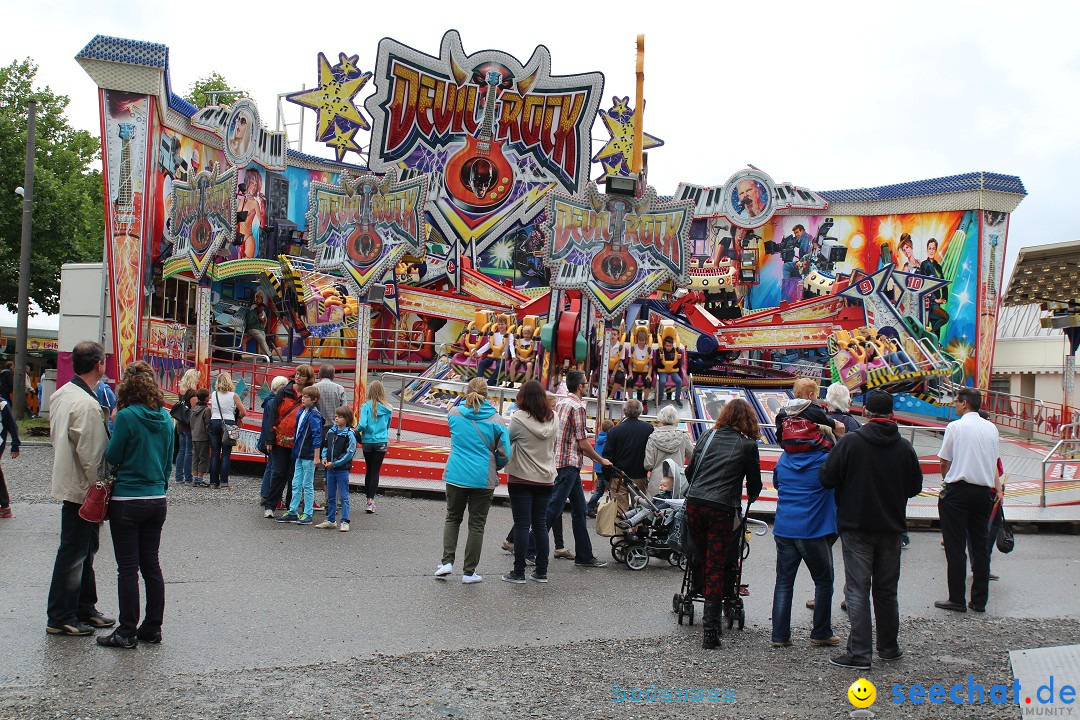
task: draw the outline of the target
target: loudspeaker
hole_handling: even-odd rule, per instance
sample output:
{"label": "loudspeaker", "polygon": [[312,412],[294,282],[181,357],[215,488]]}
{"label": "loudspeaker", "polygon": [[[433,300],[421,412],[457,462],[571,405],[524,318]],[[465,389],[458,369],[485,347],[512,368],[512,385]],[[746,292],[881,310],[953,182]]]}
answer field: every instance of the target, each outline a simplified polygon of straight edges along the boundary
{"label": "loudspeaker", "polygon": [[266,172],[266,199],[267,219],[263,224],[274,225],[273,221],[287,219],[289,195],[289,181],[281,174]]}

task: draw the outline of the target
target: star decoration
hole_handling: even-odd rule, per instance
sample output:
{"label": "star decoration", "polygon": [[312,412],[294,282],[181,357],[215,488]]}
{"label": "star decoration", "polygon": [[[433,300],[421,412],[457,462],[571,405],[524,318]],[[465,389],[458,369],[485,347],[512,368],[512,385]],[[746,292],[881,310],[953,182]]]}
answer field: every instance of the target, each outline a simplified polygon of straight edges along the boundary
{"label": "star decoration", "polygon": [[333,69],[337,71],[343,78],[348,79],[361,74],[357,66],[359,55],[348,56],[344,53],[339,53],[339,63]]}
{"label": "star decoration", "polygon": [[337,162],[341,162],[348,151],[353,151],[360,155],[361,151],[360,146],[355,142],[354,137],[359,128],[353,125],[343,130],[336,122],[333,127],[333,138],[326,141],[327,145],[335,149]]}
{"label": "star decoration", "polygon": [[[630,170],[629,161],[633,154],[635,117],[634,112],[629,106],[629,98],[612,97],[613,105],[609,110],[598,113],[605,125],[611,137],[605,146],[591,159],[595,163],[600,163],[606,172],[596,181],[601,185],[608,176],[628,174]],[[643,150],[662,146],[664,141],[647,133],[642,133]]]}
{"label": "star decoration", "polygon": [[370,125],[354,104],[353,99],[373,75],[369,72],[365,72],[355,77],[339,80],[335,75],[325,55],[321,52],[318,57],[319,71],[319,85],[315,88],[292,93],[286,96],[289,101],[315,110],[318,116],[316,136],[321,141],[326,141],[335,135],[334,131],[335,121],[340,121],[349,126],[354,126],[358,129],[370,130]]}

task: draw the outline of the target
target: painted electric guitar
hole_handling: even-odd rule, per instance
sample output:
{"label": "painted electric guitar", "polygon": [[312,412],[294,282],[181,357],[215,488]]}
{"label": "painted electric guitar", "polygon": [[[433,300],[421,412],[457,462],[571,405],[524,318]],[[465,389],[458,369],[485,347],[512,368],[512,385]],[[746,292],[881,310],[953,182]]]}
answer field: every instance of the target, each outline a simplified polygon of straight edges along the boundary
{"label": "painted electric guitar", "polygon": [[496,72],[489,72],[486,79],[487,95],[482,125],[476,137],[467,137],[465,146],[449,159],[444,172],[447,189],[453,198],[467,211],[482,213],[494,210],[508,198],[514,185],[512,166],[504,156],[503,147],[505,141],[494,141],[494,126],[495,104],[501,76]]}
{"label": "painted electric guitar", "polygon": [[624,288],[634,281],[637,273],[637,263],[624,244],[626,205],[622,202],[615,202],[612,211],[611,238],[606,247],[595,256],[592,262],[592,272],[598,283],[610,289],[617,290]]}
{"label": "painted electric guitar", "polygon": [[213,237],[213,227],[209,220],[206,208],[206,192],[210,183],[207,177],[198,177],[197,184],[199,195],[196,218],[190,234],[192,248],[198,253],[203,253],[210,247]]}
{"label": "painted electric guitar", "polygon": [[372,196],[374,189],[371,185],[363,185],[363,207],[359,222],[347,242],[347,255],[354,264],[362,267],[371,265],[382,255],[383,243],[381,238],[374,228],[371,219],[372,215],[371,210]]}

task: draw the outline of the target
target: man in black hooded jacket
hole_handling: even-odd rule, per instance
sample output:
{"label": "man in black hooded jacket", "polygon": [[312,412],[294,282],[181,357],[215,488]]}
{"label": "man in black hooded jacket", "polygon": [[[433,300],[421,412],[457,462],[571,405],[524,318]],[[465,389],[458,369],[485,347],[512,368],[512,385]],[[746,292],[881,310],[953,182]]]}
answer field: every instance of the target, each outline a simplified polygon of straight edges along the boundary
{"label": "man in black hooded jacket", "polygon": [[878,657],[882,660],[897,660],[904,654],[898,643],[899,621],[897,590],[900,571],[901,538],[906,529],[906,501],[922,490],[922,474],[918,457],[911,444],[899,434],[893,415],[893,399],[887,392],[873,391],[866,398],[863,411],[868,422],[855,431],[847,433],[837,442],[820,471],[820,483],[827,488],[836,488],[837,526],[841,536],[846,576],[845,594],[851,626],[846,653],[830,660],[834,665],[858,669],[870,669],[872,655],[870,611],[870,594],[872,585],[876,617]]}

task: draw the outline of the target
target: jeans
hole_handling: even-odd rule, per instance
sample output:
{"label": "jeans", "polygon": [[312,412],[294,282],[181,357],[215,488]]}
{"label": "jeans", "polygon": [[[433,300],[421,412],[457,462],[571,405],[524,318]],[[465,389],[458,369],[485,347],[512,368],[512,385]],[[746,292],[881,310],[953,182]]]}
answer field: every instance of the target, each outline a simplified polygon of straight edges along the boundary
{"label": "jeans", "polygon": [[210,486],[215,487],[222,485],[229,485],[232,446],[224,444],[223,439],[225,424],[223,420],[211,420],[209,424],[210,452]]}
{"label": "jeans", "polygon": [[10,505],[10,499],[6,482],[2,469],[0,469],[0,508],[8,508]]}
{"label": "jeans", "polygon": [[[288,510],[290,514],[310,517],[313,513],[314,491],[314,458],[304,459],[298,458],[295,462],[295,466],[292,481],[292,497]],[[303,511],[299,513],[301,500],[303,503]]]}
{"label": "jeans", "polygon": [[847,647],[848,653],[853,659],[868,662],[872,659],[872,635],[870,601],[871,591],[873,595],[873,611],[876,624],[878,653],[898,651],[899,616],[897,590],[900,572],[901,544],[901,532],[879,533],[845,530],[841,535],[846,580],[845,597],[851,627]]}
{"label": "jeans", "polygon": [[586,563],[595,559],[586,520],[586,503],[580,476],[580,469],[575,467],[557,468],[557,474],[547,510],[547,524],[550,528],[561,515],[566,502],[569,498],[571,509],[572,528],[575,540],[575,563]]}
{"label": "jeans", "polygon": [[377,495],[379,480],[379,475],[383,461],[385,457],[386,452],[381,452],[362,450],[365,462],[365,494],[368,500],[372,500]]}
{"label": "jeans", "polygon": [[672,378],[676,384],[675,399],[681,400],[683,384],[680,373],[666,373],[660,372],[658,375],[658,384],[657,382],[658,391],[662,396],[666,391],[668,378]]}
{"label": "jeans", "polygon": [[492,501],[494,491],[486,488],[468,488],[447,484],[445,489],[447,509],[443,533],[443,549],[442,564],[454,563],[460,528],[467,507],[469,514],[468,529],[463,570],[464,575],[473,575],[480,559],[487,517]]}
{"label": "jeans", "polygon": [[514,562],[514,573],[521,575],[525,572],[527,549],[530,538],[530,528],[535,546],[536,574],[540,576],[546,576],[549,564],[548,530],[547,525],[547,511],[552,488],[548,486],[536,486],[519,483],[509,483],[508,488],[512,513],[514,521],[513,533],[515,555]]}
{"label": "jeans", "polygon": [[176,484],[190,484],[192,481],[192,462],[193,452],[192,437],[190,432],[178,431],[178,451],[175,461],[176,467],[175,478]]}
{"label": "jeans", "polygon": [[966,600],[967,556],[966,548],[970,545],[972,577],[971,604],[977,607],[985,607],[988,599],[989,561],[987,537],[993,498],[989,487],[959,482],[946,484],[939,496],[939,509],[940,525],[945,547],[949,601],[964,606]]}
{"label": "jeans", "polygon": [[[164,498],[150,499],[112,500],[109,509],[109,518],[118,575],[119,625],[116,632],[122,637],[131,638],[139,632],[155,633],[161,630],[165,605],[165,584],[159,561],[159,551],[162,529],[167,513],[167,502]],[[140,606],[139,577],[140,571],[146,588],[146,607],[142,625],[139,625]]]}
{"label": "jeans", "polygon": [[273,454],[267,455],[261,486],[260,497],[264,505],[269,494],[272,483],[274,462],[273,464]]}
{"label": "jeans", "polygon": [[598,503],[605,493],[607,486],[607,481],[606,474],[602,472],[594,473],[596,480],[595,488],[587,503],[587,509],[591,511],[595,512],[598,507]]}
{"label": "jeans", "polygon": [[73,624],[95,613],[97,600],[96,581],[93,565],[95,555],[98,550],[100,525],[84,521],[78,514],[81,504],[67,501],[62,503],[61,514],[60,544],[57,552],[48,599],[47,614],[49,627],[59,627],[66,624]]}
{"label": "jeans", "polygon": [[477,377],[483,378],[489,369],[494,365],[495,369],[487,380],[490,386],[506,379],[504,372],[504,360],[486,357],[479,361],[477,368]]}
{"label": "jeans", "polygon": [[337,511],[339,500],[341,507],[341,522],[350,522],[349,475],[349,468],[326,468],[327,495],[326,520],[330,522],[335,522],[337,517]]}
{"label": "jeans", "polygon": [[269,492],[265,497],[264,507],[274,510],[282,499],[283,492],[287,492],[286,504],[291,504],[292,496],[291,482],[294,472],[294,461],[291,454],[291,448],[274,445],[271,451],[272,471],[272,480]]}
{"label": "jeans", "polygon": [[815,583],[815,604],[811,639],[824,640],[832,637],[831,615],[834,575],[832,546],[835,541],[835,535],[809,539],[797,539],[774,536],[777,552],[775,585],[772,612],[772,642],[785,642],[791,639],[790,620],[794,581],[801,563],[805,563]]}

